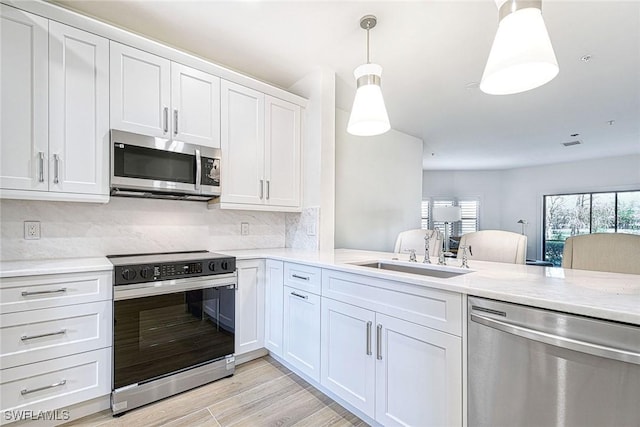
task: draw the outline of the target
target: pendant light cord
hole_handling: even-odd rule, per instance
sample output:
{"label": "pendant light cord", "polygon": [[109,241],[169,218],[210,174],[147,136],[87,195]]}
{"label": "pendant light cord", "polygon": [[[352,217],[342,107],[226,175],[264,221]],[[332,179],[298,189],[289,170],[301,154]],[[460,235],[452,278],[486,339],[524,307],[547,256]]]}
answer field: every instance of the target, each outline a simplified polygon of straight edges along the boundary
{"label": "pendant light cord", "polygon": [[369,34],[370,30],[369,25],[367,25],[366,34],[366,47],[367,51],[366,54],[366,59],[368,65],[370,62],[370,55],[369,38]]}

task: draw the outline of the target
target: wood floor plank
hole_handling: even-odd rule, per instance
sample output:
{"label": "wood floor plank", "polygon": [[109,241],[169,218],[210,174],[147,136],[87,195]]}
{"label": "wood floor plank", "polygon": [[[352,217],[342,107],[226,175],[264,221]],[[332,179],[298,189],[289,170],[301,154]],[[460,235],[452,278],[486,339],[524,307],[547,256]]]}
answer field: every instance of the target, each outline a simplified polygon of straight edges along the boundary
{"label": "wood floor plank", "polygon": [[206,408],[166,424],[163,424],[163,427],[219,427],[219,423],[215,419],[211,413],[206,409]]}

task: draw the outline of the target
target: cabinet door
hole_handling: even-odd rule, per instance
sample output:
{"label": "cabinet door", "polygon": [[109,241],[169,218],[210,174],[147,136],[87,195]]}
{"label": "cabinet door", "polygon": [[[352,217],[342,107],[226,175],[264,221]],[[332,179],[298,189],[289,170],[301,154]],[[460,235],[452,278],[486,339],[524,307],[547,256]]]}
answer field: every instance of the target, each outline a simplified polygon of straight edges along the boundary
{"label": "cabinet door", "polygon": [[461,373],[462,359],[460,338],[422,326],[376,313],[378,347],[376,351],[376,420],[386,426],[406,425],[437,426],[462,426],[462,378]]}
{"label": "cabinet door", "polygon": [[172,137],[177,140],[198,145],[220,148],[220,78],[198,70],[176,63],[171,62],[171,83],[172,93],[171,98],[172,110],[171,114],[173,131]]}
{"label": "cabinet door", "polygon": [[265,170],[266,182],[265,197],[268,204],[278,206],[300,206],[301,170],[301,141],[300,118],[300,106],[269,96],[265,96]]}
{"label": "cabinet door", "polygon": [[49,81],[50,85],[49,110],[50,117],[49,128],[49,191],[108,195],[109,169],[109,49],[107,39],[52,21],[49,30]]}
{"label": "cabinet door", "polygon": [[0,8],[1,17],[0,32],[0,61],[2,68],[0,75],[1,110],[0,118],[0,188],[23,190],[48,190],[48,173],[47,169],[48,147],[48,56],[47,45],[48,20],[2,4]]}
{"label": "cabinet door", "polygon": [[169,107],[170,97],[170,61],[152,54],[114,42],[110,42],[110,110],[111,128],[157,137],[168,137],[170,133]]}
{"label": "cabinet door", "polygon": [[237,261],[238,285],[238,289],[236,294],[235,311],[236,320],[235,339],[235,351],[236,355],[259,349],[264,347],[264,297],[263,276],[264,266],[263,261],[259,260]]}
{"label": "cabinet door", "polygon": [[264,154],[264,94],[233,83],[221,80],[221,140],[222,162],[221,167],[222,201],[232,203],[257,204],[263,204],[265,195]]}
{"label": "cabinet door", "polygon": [[322,297],[321,362],[321,381],[322,385],[373,419],[375,415],[375,337],[373,332],[375,321],[375,313],[365,309]]}
{"label": "cabinet door", "polygon": [[265,277],[265,347],[272,353],[282,357],[283,333],[283,305],[284,301],[283,268],[283,261],[266,260]]}
{"label": "cabinet door", "polygon": [[315,381],[320,381],[320,296],[294,288],[284,286],[284,340],[283,345],[284,359],[299,371]]}

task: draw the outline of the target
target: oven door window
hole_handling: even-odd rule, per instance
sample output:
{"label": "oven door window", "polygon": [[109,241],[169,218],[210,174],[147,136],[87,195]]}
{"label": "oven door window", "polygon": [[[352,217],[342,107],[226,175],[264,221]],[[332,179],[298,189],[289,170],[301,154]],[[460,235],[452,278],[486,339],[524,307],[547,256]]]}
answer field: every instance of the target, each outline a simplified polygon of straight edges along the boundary
{"label": "oven door window", "polygon": [[223,287],[196,290],[117,301],[114,302],[114,389],[134,384],[141,384],[198,365],[223,358],[234,353],[235,290]]}
{"label": "oven door window", "polygon": [[145,179],[161,181],[176,182],[191,184],[195,184],[195,175],[196,166],[195,155],[186,154],[119,143],[116,142],[113,152],[114,171],[114,175],[120,177]]}

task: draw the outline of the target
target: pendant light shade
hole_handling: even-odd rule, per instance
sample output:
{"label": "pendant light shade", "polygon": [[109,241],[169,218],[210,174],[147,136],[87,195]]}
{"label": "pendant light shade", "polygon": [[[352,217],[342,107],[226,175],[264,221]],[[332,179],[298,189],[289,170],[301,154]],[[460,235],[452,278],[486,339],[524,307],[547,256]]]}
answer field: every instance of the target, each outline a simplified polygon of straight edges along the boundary
{"label": "pendant light shade", "polygon": [[347,128],[347,132],[354,135],[363,136],[369,136],[378,135],[386,132],[391,128],[380,85],[380,81],[382,70],[381,66],[374,64],[363,64],[356,68],[354,73],[357,83],[357,88]]}
{"label": "pendant light shade", "polygon": [[362,136],[372,136],[381,134],[387,132],[390,128],[390,124],[382,93],[380,84],[381,80],[382,69],[381,65],[369,63],[369,30],[375,26],[377,22],[376,16],[368,15],[361,19],[360,26],[367,31],[367,63],[359,66],[354,70],[354,74],[357,84],[357,88],[350,116],[347,127],[347,132],[353,135]]}
{"label": "pendant light shade", "polygon": [[487,94],[496,95],[503,95],[519,93],[533,89],[543,85],[552,80],[558,73],[559,69],[557,61],[541,12],[541,0],[497,0],[500,12],[500,20],[498,28],[480,84],[480,89]]}

